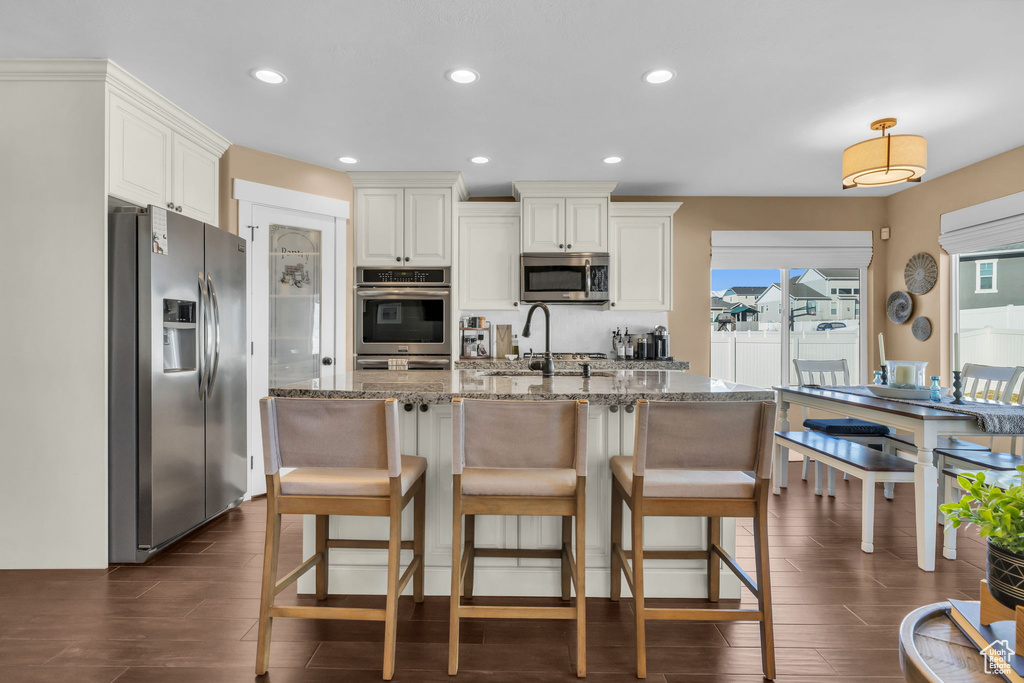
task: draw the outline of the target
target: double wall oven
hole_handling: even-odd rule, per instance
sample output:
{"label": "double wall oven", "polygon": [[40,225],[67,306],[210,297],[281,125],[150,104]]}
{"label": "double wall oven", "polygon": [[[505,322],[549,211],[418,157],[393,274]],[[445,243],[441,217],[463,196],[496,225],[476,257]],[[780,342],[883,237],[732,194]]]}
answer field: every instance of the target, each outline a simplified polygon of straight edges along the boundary
{"label": "double wall oven", "polygon": [[409,369],[451,369],[451,340],[450,335],[452,310],[450,268],[392,268],[358,267],[356,271],[355,305],[356,321],[356,369],[387,369],[389,358],[408,359]]}

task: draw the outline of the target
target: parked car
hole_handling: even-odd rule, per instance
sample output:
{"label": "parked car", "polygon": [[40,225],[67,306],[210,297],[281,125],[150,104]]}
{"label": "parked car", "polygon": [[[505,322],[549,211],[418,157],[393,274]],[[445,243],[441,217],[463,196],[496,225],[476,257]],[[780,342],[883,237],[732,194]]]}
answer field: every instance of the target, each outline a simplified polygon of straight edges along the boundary
{"label": "parked car", "polygon": [[847,327],[846,323],[840,322],[822,322],[817,325],[816,330],[819,331],[825,331],[829,330],[842,329]]}

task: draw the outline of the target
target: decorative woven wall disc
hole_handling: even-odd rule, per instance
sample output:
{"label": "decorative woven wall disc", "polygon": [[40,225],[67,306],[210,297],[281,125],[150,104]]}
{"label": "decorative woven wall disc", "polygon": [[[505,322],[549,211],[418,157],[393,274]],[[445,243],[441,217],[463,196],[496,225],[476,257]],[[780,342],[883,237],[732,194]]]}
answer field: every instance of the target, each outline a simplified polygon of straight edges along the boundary
{"label": "decorative woven wall disc", "polygon": [[887,300],[886,309],[888,317],[892,322],[899,324],[905,323],[910,317],[913,310],[913,306],[911,298],[907,292],[901,291],[896,291],[891,293]]}
{"label": "decorative woven wall disc", "polygon": [[921,252],[911,257],[906,264],[904,275],[907,288],[912,294],[924,294],[931,290],[937,281],[938,271],[937,264],[934,258],[925,252]]}

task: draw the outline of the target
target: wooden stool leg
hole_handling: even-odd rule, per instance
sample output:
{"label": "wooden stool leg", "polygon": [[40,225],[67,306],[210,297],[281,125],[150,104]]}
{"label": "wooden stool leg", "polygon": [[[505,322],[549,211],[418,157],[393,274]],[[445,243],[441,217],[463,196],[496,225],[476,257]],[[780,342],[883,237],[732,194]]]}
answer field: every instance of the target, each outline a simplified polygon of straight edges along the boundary
{"label": "wooden stool leg", "polygon": [[646,648],[643,580],[643,536],[642,532],[643,520],[641,505],[638,497],[634,495],[633,499],[634,503],[631,513],[633,569],[634,603],[636,638],[637,678],[646,678]]}
{"label": "wooden stool leg", "polygon": [[561,519],[562,524],[561,533],[562,554],[561,559],[561,596],[562,600],[567,601],[571,600],[571,591],[572,577],[570,571],[570,567],[568,553],[572,552],[572,531],[573,517],[564,515]]}
{"label": "wooden stool leg", "polygon": [[712,546],[718,546],[721,542],[721,518],[717,517],[710,517],[708,520],[708,552],[709,552],[707,569],[708,575],[708,597],[711,602],[718,602],[720,595],[720,577],[721,563],[720,559],[716,554],[712,552]]}
{"label": "wooden stool leg", "polygon": [[610,600],[618,601],[621,594],[621,587],[622,569],[616,549],[622,545],[623,500],[618,491],[616,483],[613,478],[611,497],[611,556],[610,563],[611,567],[610,586]]}
{"label": "wooden stool leg", "polygon": [[862,551],[869,553],[873,553],[873,529],[874,513],[875,481],[874,474],[868,471],[862,481]]}
{"label": "wooden stool leg", "polygon": [[424,481],[424,486],[414,499],[414,519],[413,550],[414,556],[419,558],[420,563],[413,577],[414,595],[414,602],[421,604],[424,600],[425,568],[425,510],[426,488]]}
{"label": "wooden stool leg", "polygon": [[576,523],[576,539],[575,548],[576,570],[575,580],[576,586],[577,654],[577,677],[586,677],[586,591],[585,587],[586,579],[586,540],[585,536],[586,510],[585,477],[578,477],[577,482],[577,499],[575,519]]}
{"label": "wooden stool leg", "polygon": [[759,609],[763,615],[760,624],[760,632],[763,672],[765,677],[769,679],[775,679],[775,661],[771,595],[770,584],[770,566],[767,522],[768,518],[766,497],[763,492],[758,504],[759,513],[755,519],[754,528],[754,541],[758,592],[757,596]]}
{"label": "wooden stool leg", "polygon": [[465,549],[467,565],[465,577],[463,579],[463,595],[468,599],[473,597],[475,570],[475,515],[465,515]]}
{"label": "wooden stool leg", "polygon": [[461,475],[454,475],[453,490],[452,547],[452,577],[450,593],[450,616],[449,657],[448,674],[453,675],[458,673],[459,643],[459,609],[461,593],[462,520],[461,491]]}
{"label": "wooden stool leg", "polygon": [[385,630],[383,680],[391,680],[395,670],[397,635],[397,610],[399,598],[398,589],[400,574],[400,562],[402,527],[401,490],[398,476],[392,479],[387,579],[387,592],[385,614]]}
{"label": "wooden stool leg", "polygon": [[270,611],[273,606],[275,586],[277,579],[281,526],[281,517],[277,510],[277,501],[274,492],[275,484],[279,486],[276,477],[268,477],[267,520],[258,632],[256,664],[256,674],[261,675],[267,673],[269,662],[272,622]]}
{"label": "wooden stool leg", "polygon": [[328,558],[329,554],[327,546],[329,516],[325,515],[316,515],[315,526],[315,533],[316,553],[321,555],[321,561],[315,566],[315,596],[317,600],[322,600],[326,599],[328,592]]}

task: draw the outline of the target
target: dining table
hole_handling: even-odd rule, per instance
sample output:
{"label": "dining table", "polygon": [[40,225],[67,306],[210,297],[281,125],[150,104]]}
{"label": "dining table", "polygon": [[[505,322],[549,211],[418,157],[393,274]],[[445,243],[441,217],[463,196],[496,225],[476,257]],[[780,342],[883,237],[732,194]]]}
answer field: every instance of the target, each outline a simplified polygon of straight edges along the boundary
{"label": "dining table", "polygon": [[[1011,431],[993,431],[992,419],[986,424],[982,411],[990,410],[994,413],[1012,413],[1010,423],[1019,424],[1017,412],[1024,414],[1024,407],[983,399],[970,399],[963,407],[950,405],[948,399],[939,406],[929,405],[928,401],[892,400],[871,395],[866,387],[857,386],[847,387],[777,386],[778,414],[777,425],[778,431],[790,431],[789,410],[796,406],[884,425],[898,432],[913,434],[918,453],[914,473],[917,558],[919,567],[926,571],[934,571],[936,558],[936,533],[939,477],[933,452],[940,437],[988,437],[1000,435],[1017,436],[1024,431],[1016,428]],[[776,445],[773,491],[777,496],[786,484],[789,449]],[[967,410],[972,412],[953,412],[957,410]]]}

